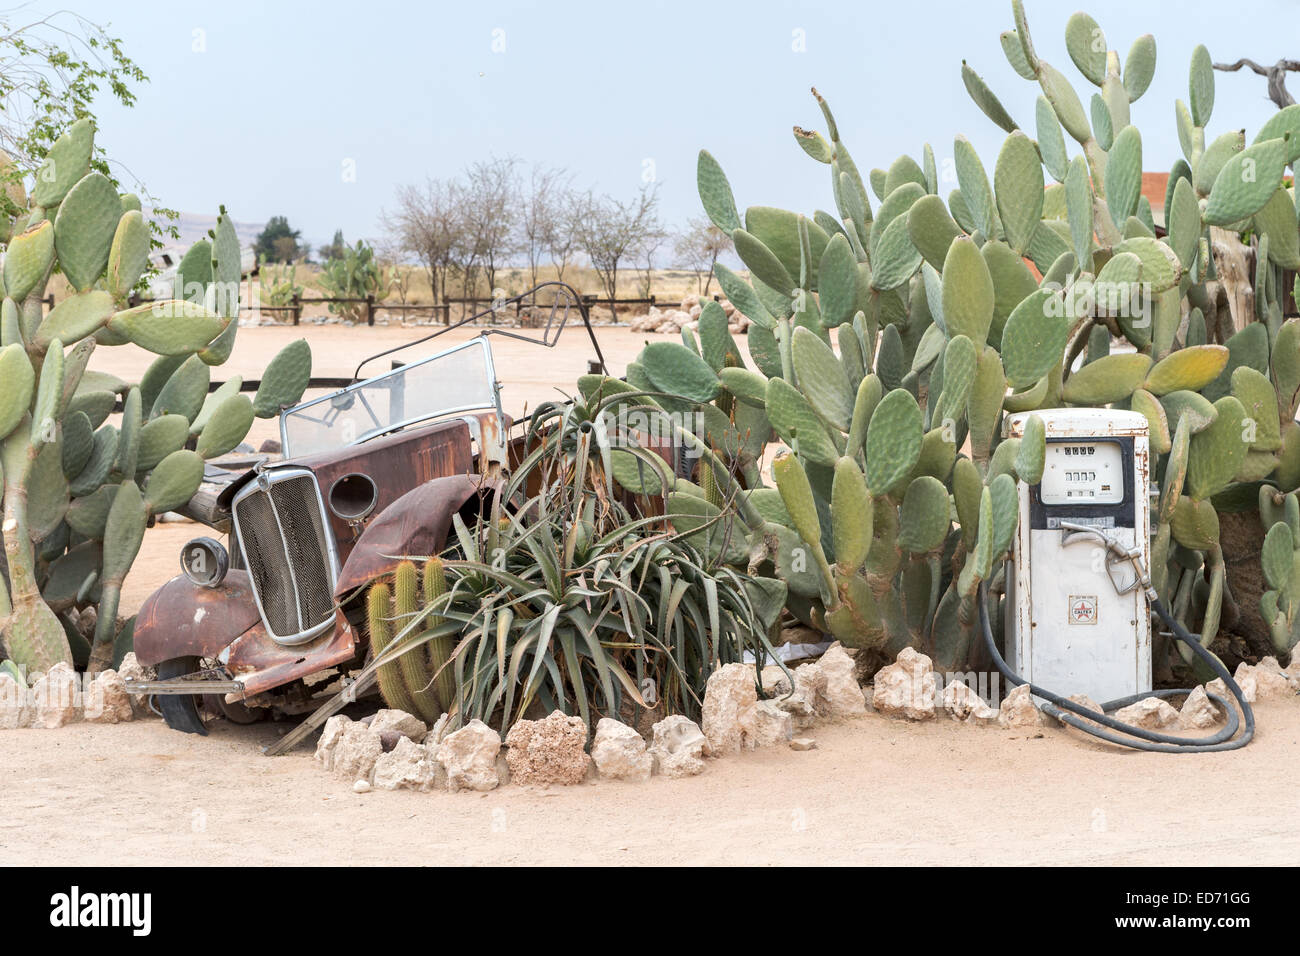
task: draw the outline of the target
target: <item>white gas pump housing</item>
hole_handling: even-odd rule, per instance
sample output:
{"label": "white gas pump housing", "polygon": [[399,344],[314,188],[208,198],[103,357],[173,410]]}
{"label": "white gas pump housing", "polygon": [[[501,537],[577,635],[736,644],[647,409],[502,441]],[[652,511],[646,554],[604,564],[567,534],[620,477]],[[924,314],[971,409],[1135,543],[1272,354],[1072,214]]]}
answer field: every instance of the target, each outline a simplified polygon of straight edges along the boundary
{"label": "white gas pump housing", "polygon": [[[1035,411],[1046,425],[1046,460],[1040,484],[1019,483],[1019,522],[1007,576],[1007,596],[1004,607],[1004,658],[1027,681],[1066,695],[1084,693],[1099,703],[1151,690],[1151,620],[1147,597],[1131,564],[1106,551],[1096,536],[1068,526],[1091,526],[1140,553],[1140,566],[1150,568],[1149,442],[1147,421],[1141,413],[1100,408],[1066,408]],[[1021,437],[1028,413],[1008,416],[1004,423],[1004,437]]]}

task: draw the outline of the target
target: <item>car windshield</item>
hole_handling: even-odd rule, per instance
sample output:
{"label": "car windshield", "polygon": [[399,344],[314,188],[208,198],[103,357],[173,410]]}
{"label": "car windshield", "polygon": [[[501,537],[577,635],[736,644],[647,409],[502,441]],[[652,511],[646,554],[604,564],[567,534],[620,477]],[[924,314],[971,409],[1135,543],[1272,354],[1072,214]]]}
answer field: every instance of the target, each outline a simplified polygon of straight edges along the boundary
{"label": "car windshield", "polygon": [[283,411],[281,418],[282,449],[285,457],[296,457],[352,445],[409,425],[458,413],[484,409],[500,410],[490,345],[485,337],[478,337],[460,345]]}

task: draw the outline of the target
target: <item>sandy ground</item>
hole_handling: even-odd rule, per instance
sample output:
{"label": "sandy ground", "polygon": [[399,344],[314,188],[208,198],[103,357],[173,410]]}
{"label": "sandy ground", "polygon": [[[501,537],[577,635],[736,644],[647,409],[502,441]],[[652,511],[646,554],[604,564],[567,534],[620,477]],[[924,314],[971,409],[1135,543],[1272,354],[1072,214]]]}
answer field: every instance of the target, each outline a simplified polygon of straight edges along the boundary
{"label": "sandy ground", "polygon": [[0,731],[0,761],[8,769],[0,797],[0,865],[229,864],[761,864],[1294,865],[1300,857],[1295,769],[1300,747],[1300,700],[1260,704],[1257,740],[1242,752],[1188,756],[1120,752],[1063,730],[1020,731],[967,727],[943,719],[919,726],[873,716],[815,730],[818,749],[805,753],[779,748],[712,761],[701,777],[634,784],[607,782],[541,790],[509,786],[487,794],[390,792],[360,794],[314,765],[309,747],[275,759],[257,751],[287,725],[215,726],[207,739],[170,732],[157,720],[114,726],[73,725],[55,731]]}

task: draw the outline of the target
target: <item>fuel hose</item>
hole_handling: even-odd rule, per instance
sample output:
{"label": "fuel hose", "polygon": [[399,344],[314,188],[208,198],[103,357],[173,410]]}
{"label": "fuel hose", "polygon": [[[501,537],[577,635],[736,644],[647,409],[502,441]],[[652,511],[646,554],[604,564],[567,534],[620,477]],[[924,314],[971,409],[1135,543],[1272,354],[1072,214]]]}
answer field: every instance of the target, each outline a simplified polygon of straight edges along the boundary
{"label": "fuel hose", "polygon": [[1110,712],[1150,697],[1167,698],[1190,694],[1191,688],[1157,690],[1112,700],[1101,705],[1101,714],[1025,680],[1006,663],[996,645],[988,612],[988,581],[980,585],[977,596],[979,622],[985,643],[998,670],[1014,686],[1028,685],[1031,693],[1045,701],[1040,710],[1056,719],[1099,739],[1138,750],[1163,753],[1205,753],[1227,751],[1244,747],[1253,737],[1255,726],[1254,714],[1240,687],[1219,659],[1201,645],[1200,641],[1176,620],[1148,587],[1147,591],[1151,609],[1166,625],[1176,639],[1186,644],[1220,677],[1239,705],[1244,719],[1244,728],[1229,700],[1207,691],[1207,696],[1227,714],[1226,726],[1211,736],[1192,738],[1169,735],[1126,724],[1110,716]]}

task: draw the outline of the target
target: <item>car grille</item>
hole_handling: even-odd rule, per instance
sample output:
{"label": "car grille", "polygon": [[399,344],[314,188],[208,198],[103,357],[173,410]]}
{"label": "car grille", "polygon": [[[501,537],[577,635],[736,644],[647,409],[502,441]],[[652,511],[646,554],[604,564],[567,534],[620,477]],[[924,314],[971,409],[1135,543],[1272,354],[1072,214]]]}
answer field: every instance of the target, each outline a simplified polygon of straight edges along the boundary
{"label": "car grille", "polygon": [[277,475],[271,471],[267,488],[255,479],[236,496],[233,508],[239,542],[265,625],[273,638],[288,645],[311,638],[331,622],[334,615],[333,593],[335,573],[332,539],[324,514],[317,483],[311,473],[299,472]]}

